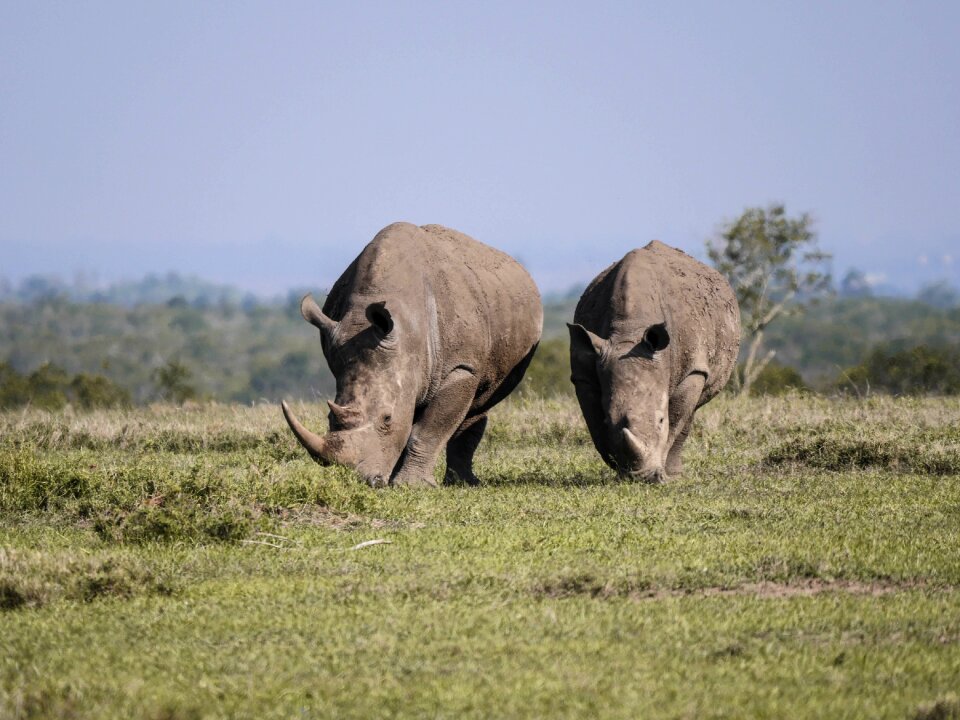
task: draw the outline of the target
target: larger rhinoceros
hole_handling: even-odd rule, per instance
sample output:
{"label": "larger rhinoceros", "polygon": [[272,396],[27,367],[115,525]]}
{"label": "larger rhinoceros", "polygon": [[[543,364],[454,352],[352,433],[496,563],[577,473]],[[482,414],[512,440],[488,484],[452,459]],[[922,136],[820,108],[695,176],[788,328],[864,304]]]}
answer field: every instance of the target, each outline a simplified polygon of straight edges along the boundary
{"label": "larger rhinoceros", "polygon": [[722,275],[679,250],[654,240],[642,249],[633,250],[594,279],[581,296],[570,329],[572,382],[595,447],[606,463],[624,475],[654,482],[682,471],[681,452],[693,421],[694,411],[714,397],[725,386],[737,361],[740,339],[739,307],[730,285]]}
{"label": "larger rhinoceros", "polygon": [[488,410],[508,395],[521,380],[541,337],[543,314],[539,293],[529,274],[512,257],[456,231],[437,225],[418,226],[397,222],[381,230],[335,283],[321,309],[309,294],[301,302],[301,315],[320,330],[322,349],[336,381],[336,402],[329,402],[329,433],[321,437],[304,428],[284,402],[282,410],[293,433],[315,459],[354,467],[370,485],[434,485],[433,470],[444,445],[448,455],[445,482],[478,482],[472,470],[473,456],[484,432]]}

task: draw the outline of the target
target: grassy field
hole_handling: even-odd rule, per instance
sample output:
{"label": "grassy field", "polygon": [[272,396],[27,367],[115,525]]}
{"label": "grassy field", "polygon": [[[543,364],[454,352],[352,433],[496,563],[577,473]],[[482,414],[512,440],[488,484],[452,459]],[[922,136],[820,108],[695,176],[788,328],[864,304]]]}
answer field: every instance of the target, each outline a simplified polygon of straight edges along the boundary
{"label": "grassy field", "polygon": [[[603,717],[607,718],[814,717],[960,718],[960,401],[955,399],[838,401],[797,396],[773,400],[717,400],[702,411],[688,446],[686,476],[659,487],[619,482],[598,460],[573,402],[515,402],[497,409],[477,461],[482,487],[372,491],[343,469],[318,467],[294,444],[276,407],[200,406],[79,414],[11,413],[0,416],[0,718]],[[313,426],[323,426],[321,406],[300,407]]]}

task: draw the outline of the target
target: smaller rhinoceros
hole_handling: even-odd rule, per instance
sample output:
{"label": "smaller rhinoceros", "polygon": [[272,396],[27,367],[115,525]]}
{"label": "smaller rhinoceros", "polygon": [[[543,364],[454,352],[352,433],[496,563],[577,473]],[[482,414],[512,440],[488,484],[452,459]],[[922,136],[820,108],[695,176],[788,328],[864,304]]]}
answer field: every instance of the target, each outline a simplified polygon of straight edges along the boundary
{"label": "smaller rhinoceros", "polygon": [[633,250],[594,279],[581,296],[570,328],[572,381],[593,442],[604,461],[622,475],[653,482],[682,472],[681,451],[693,421],[694,411],[714,397],[726,384],[735,366],[740,344],[740,322],[738,304],[729,283],[721,274],[684,253],[655,240],[643,248]]}
{"label": "smaller rhinoceros", "polygon": [[336,381],[336,402],[329,402],[330,433],[321,437],[304,428],[284,402],[282,410],[295,436],[316,460],[354,467],[370,485],[434,485],[433,470],[442,449],[446,447],[447,469],[444,482],[477,483],[471,461],[483,434],[488,410],[508,395],[521,380],[540,339],[543,315],[539,292],[526,270],[510,256],[456,231],[437,225],[418,226],[397,222],[381,230],[334,284],[321,310],[309,294],[300,302],[303,317],[320,330],[322,349]]}

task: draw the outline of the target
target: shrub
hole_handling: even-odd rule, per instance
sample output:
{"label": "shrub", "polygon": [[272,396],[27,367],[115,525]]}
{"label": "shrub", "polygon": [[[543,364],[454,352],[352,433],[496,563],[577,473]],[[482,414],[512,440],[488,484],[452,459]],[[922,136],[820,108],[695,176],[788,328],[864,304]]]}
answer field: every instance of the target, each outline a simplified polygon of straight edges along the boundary
{"label": "shrub", "polygon": [[561,337],[542,341],[539,346],[519,388],[521,394],[542,397],[554,397],[573,393],[573,387],[570,381],[569,341],[565,338]]}
{"label": "shrub", "polygon": [[750,390],[750,395],[770,395],[775,396],[784,394],[792,390],[804,390],[808,388],[799,372],[794,368],[774,362],[770,362],[762,370],[752,384]]}
{"label": "shrub", "polygon": [[43,409],[52,410],[62,409],[67,403],[66,389],[69,383],[69,377],[61,368],[51,363],[45,363],[27,377],[27,385],[31,404]]}
{"label": "shrub", "polygon": [[188,367],[176,360],[171,360],[154,372],[154,379],[156,383],[159,397],[163,400],[182,404],[188,400],[196,399],[197,393],[195,389],[190,383],[193,374]]}
{"label": "shrub", "polygon": [[960,346],[933,346],[921,345],[910,349],[898,350],[883,347],[875,348],[863,364],[847,369],[837,380],[837,389],[844,390],[852,386],[860,393],[876,390],[898,395],[914,395],[925,394],[954,395],[960,393]]}
{"label": "shrub", "polygon": [[69,402],[83,409],[105,408],[132,405],[130,392],[100,375],[78,374],[71,379],[62,369],[49,363],[42,365],[27,377],[20,375],[9,363],[0,363],[0,409],[24,407],[28,403],[45,410],[60,410]]}
{"label": "shrub", "polygon": [[84,409],[107,408],[121,406],[131,406],[132,400],[129,391],[116,385],[106,378],[98,375],[89,375],[81,373],[75,376],[70,383],[70,396],[77,405]]}
{"label": "shrub", "polygon": [[0,408],[11,408],[23,406],[29,401],[30,396],[26,379],[7,363],[0,363]]}

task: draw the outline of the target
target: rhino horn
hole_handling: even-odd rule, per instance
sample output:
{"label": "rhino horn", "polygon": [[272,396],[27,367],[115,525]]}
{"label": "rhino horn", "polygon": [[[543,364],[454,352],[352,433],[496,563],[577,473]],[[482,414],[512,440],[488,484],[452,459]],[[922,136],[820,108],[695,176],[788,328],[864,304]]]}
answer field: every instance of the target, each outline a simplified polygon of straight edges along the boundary
{"label": "rhino horn", "polygon": [[623,428],[622,433],[625,444],[636,456],[641,458],[645,456],[647,451],[644,446],[628,428]]}
{"label": "rhino horn", "polygon": [[306,320],[319,329],[326,335],[332,335],[337,326],[336,322],[324,314],[309,292],[302,298],[300,306],[301,313],[305,320]]}
{"label": "rhino horn", "polygon": [[325,464],[337,462],[325,438],[315,434],[302,425],[293,413],[286,402],[282,401],[281,405],[284,416],[293,433],[301,444],[313,458]]}
{"label": "rhino horn", "polygon": [[355,410],[343,405],[339,405],[335,402],[329,399],[327,403],[331,413],[340,426],[347,426],[355,419],[357,414]]}

